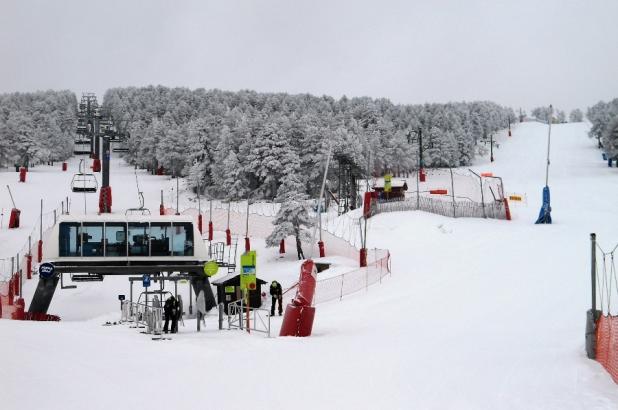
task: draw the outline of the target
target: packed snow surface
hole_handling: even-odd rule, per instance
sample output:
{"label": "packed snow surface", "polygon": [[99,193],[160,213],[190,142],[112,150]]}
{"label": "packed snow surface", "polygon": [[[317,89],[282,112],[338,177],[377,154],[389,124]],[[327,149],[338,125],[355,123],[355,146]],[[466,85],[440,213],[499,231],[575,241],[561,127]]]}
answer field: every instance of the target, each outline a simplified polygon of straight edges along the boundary
{"label": "packed snow surface", "polygon": [[[279,338],[217,329],[215,313],[207,319],[206,331],[195,333],[195,320],[187,320],[173,340],[155,341],[126,325],[102,327],[102,323],[119,319],[117,293],[128,293],[127,278],[106,278],[103,283],[79,285],[77,290],[58,290],[49,311],[67,319],[57,324],[0,320],[0,400],[3,409],[83,409],[188,408],[351,409],[618,409],[618,388],[599,364],[586,358],[584,350],[585,311],[590,307],[589,233],[596,232],[601,246],[607,248],[618,242],[618,221],[615,216],[617,169],[608,168],[594,142],[586,137],[588,124],[579,123],[552,126],[550,177],[554,225],[533,225],[541,205],[541,190],[545,183],[546,125],[535,123],[518,124],[511,138],[501,134],[494,164],[481,157],[472,169],[503,177],[506,192],[525,196],[524,204],[511,203],[514,221],[450,218],[419,212],[381,214],[372,219],[368,245],[391,250],[393,274],[380,284],[339,301],[318,305],[311,338]],[[36,220],[40,198],[53,207],[65,196],[70,176],[55,168],[35,167],[28,175],[28,184],[16,184],[16,172],[0,172],[0,183],[11,185],[22,212],[24,229],[11,232],[0,230],[0,257],[10,256],[20,248]],[[298,274],[299,261],[294,261],[291,249],[282,259],[258,242],[258,276],[292,285]],[[138,205],[132,169],[115,160],[112,178],[115,210]],[[156,210],[162,188],[168,206],[175,197],[175,180],[138,173],[148,206]],[[341,258],[332,260],[342,272],[354,263]],[[94,212],[97,195],[88,197],[87,212]],[[84,206],[77,195],[72,200],[73,211]],[[277,336],[281,318],[273,317],[273,334]],[[26,295],[31,294],[34,280],[27,284]],[[3,194],[1,207],[10,208]],[[180,202],[191,199],[185,193]]]}

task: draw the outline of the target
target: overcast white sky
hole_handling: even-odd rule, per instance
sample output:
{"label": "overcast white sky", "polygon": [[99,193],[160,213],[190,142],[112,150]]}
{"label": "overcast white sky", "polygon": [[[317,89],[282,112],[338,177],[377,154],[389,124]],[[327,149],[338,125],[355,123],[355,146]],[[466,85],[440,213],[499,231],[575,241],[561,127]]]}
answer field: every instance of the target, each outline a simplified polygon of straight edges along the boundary
{"label": "overcast white sky", "polygon": [[93,91],[101,96],[108,87],[153,84],[233,90],[246,89],[334,95],[385,97],[396,103],[415,103],[472,100],[491,100],[517,109],[552,103],[560,109],[584,108],[599,101],[618,97],[618,1],[514,0],[510,1],[450,0],[404,1],[268,0],[170,1],[0,0],[0,92],[27,91],[42,89],[71,89],[80,95],[82,91]]}

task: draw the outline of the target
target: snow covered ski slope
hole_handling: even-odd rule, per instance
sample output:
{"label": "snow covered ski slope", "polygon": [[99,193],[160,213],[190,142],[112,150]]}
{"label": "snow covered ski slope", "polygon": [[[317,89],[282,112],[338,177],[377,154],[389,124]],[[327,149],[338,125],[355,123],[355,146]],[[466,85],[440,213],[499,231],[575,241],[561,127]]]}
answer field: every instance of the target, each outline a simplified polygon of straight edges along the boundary
{"label": "snow covered ski slope", "polygon": [[[618,199],[618,170],[607,168],[594,142],[586,137],[588,125],[579,123],[553,126],[550,180],[554,225],[534,225],[540,206],[544,180],[547,126],[536,123],[523,123],[514,128],[513,137],[499,136],[495,163],[481,157],[473,169],[503,177],[506,191],[526,197],[526,204],[512,204],[513,221],[455,219],[419,212],[381,214],[372,219],[368,245],[391,250],[393,276],[363,292],[318,306],[312,338],[269,338],[216,329],[213,317],[198,335],[190,321],[172,341],[155,342],[125,326],[101,327],[101,323],[118,318],[116,293],[127,289],[126,279],[106,281],[98,288],[83,288],[62,294],[49,311],[75,319],[53,324],[0,320],[0,399],[2,409],[128,409],[161,407],[190,408],[205,405],[211,408],[385,409],[618,409],[618,388],[599,364],[584,357],[585,312],[589,307],[589,232],[596,232],[602,246],[618,242],[618,221],[613,210]],[[36,183],[36,170],[29,174],[33,181],[16,189],[25,215],[31,207],[36,215],[41,191],[54,203],[62,199],[66,177],[57,172]],[[257,275],[270,279],[288,275],[289,280],[298,274],[298,263],[289,257],[279,260],[274,250],[266,250]],[[149,208],[157,209],[162,181],[167,201],[171,199],[175,181],[139,174]],[[137,198],[129,183],[133,170],[116,167],[115,209],[134,205]],[[0,234],[0,255],[12,255],[23,238],[3,229]],[[17,178],[15,173],[1,172],[0,183]]]}

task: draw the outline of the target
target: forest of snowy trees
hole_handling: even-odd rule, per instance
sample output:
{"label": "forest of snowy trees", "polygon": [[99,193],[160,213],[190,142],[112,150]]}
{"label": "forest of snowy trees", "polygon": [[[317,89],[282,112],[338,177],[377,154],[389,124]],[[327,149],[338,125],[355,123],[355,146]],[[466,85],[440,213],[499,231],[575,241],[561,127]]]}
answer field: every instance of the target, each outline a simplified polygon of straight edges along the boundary
{"label": "forest of snowy trees", "polygon": [[70,91],[43,91],[32,93],[22,93],[0,94],[0,166],[27,166],[44,162],[64,160],[72,155],[76,128],[77,114],[77,100],[75,94]]}
{"label": "forest of snowy trees", "polygon": [[251,91],[229,92],[214,90],[157,87],[117,88],[106,91],[102,110],[111,114],[120,131],[129,132],[127,162],[149,169],[164,167],[168,173],[187,177],[192,186],[207,187],[212,195],[226,199],[243,199],[250,192],[259,197],[274,199],[286,176],[294,175],[307,194],[314,195],[319,188],[322,166],[328,146],[332,144],[334,156],[347,158],[365,172],[369,164],[372,174],[380,175],[387,170],[400,173],[415,169],[418,163],[416,131],[421,127],[423,135],[424,159],[425,166],[467,166],[485,145],[480,142],[494,132],[507,127],[509,116],[513,122],[516,116],[513,111],[490,102],[482,102],[412,105],[395,105],[386,99],[317,97],[306,94],[298,95],[259,93]]}
{"label": "forest of snowy trees", "polygon": [[588,109],[586,115],[588,119],[592,124],[589,134],[590,137],[596,138],[599,142],[599,147],[603,147],[606,153],[613,158],[618,158],[618,98],[608,102],[601,101]]}

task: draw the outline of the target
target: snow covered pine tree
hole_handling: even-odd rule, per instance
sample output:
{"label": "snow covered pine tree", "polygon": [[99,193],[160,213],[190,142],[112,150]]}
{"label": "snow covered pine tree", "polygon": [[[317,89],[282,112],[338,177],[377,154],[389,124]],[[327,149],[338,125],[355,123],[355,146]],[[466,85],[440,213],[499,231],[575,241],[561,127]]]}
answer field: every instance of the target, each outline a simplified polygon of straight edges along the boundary
{"label": "snow covered pine tree", "polygon": [[273,222],[274,228],[271,234],[267,237],[266,242],[267,246],[272,247],[279,246],[280,242],[289,236],[295,236],[297,251],[299,261],[305,258],[302,248],[302,241],[311,238],[308,229],[312,224],[307,211],[307,201],[308,197],[304,190],[304,186],[296,174],[290,173],[283,178],[283,182],[278,189],[275,200],[281,204]]}

